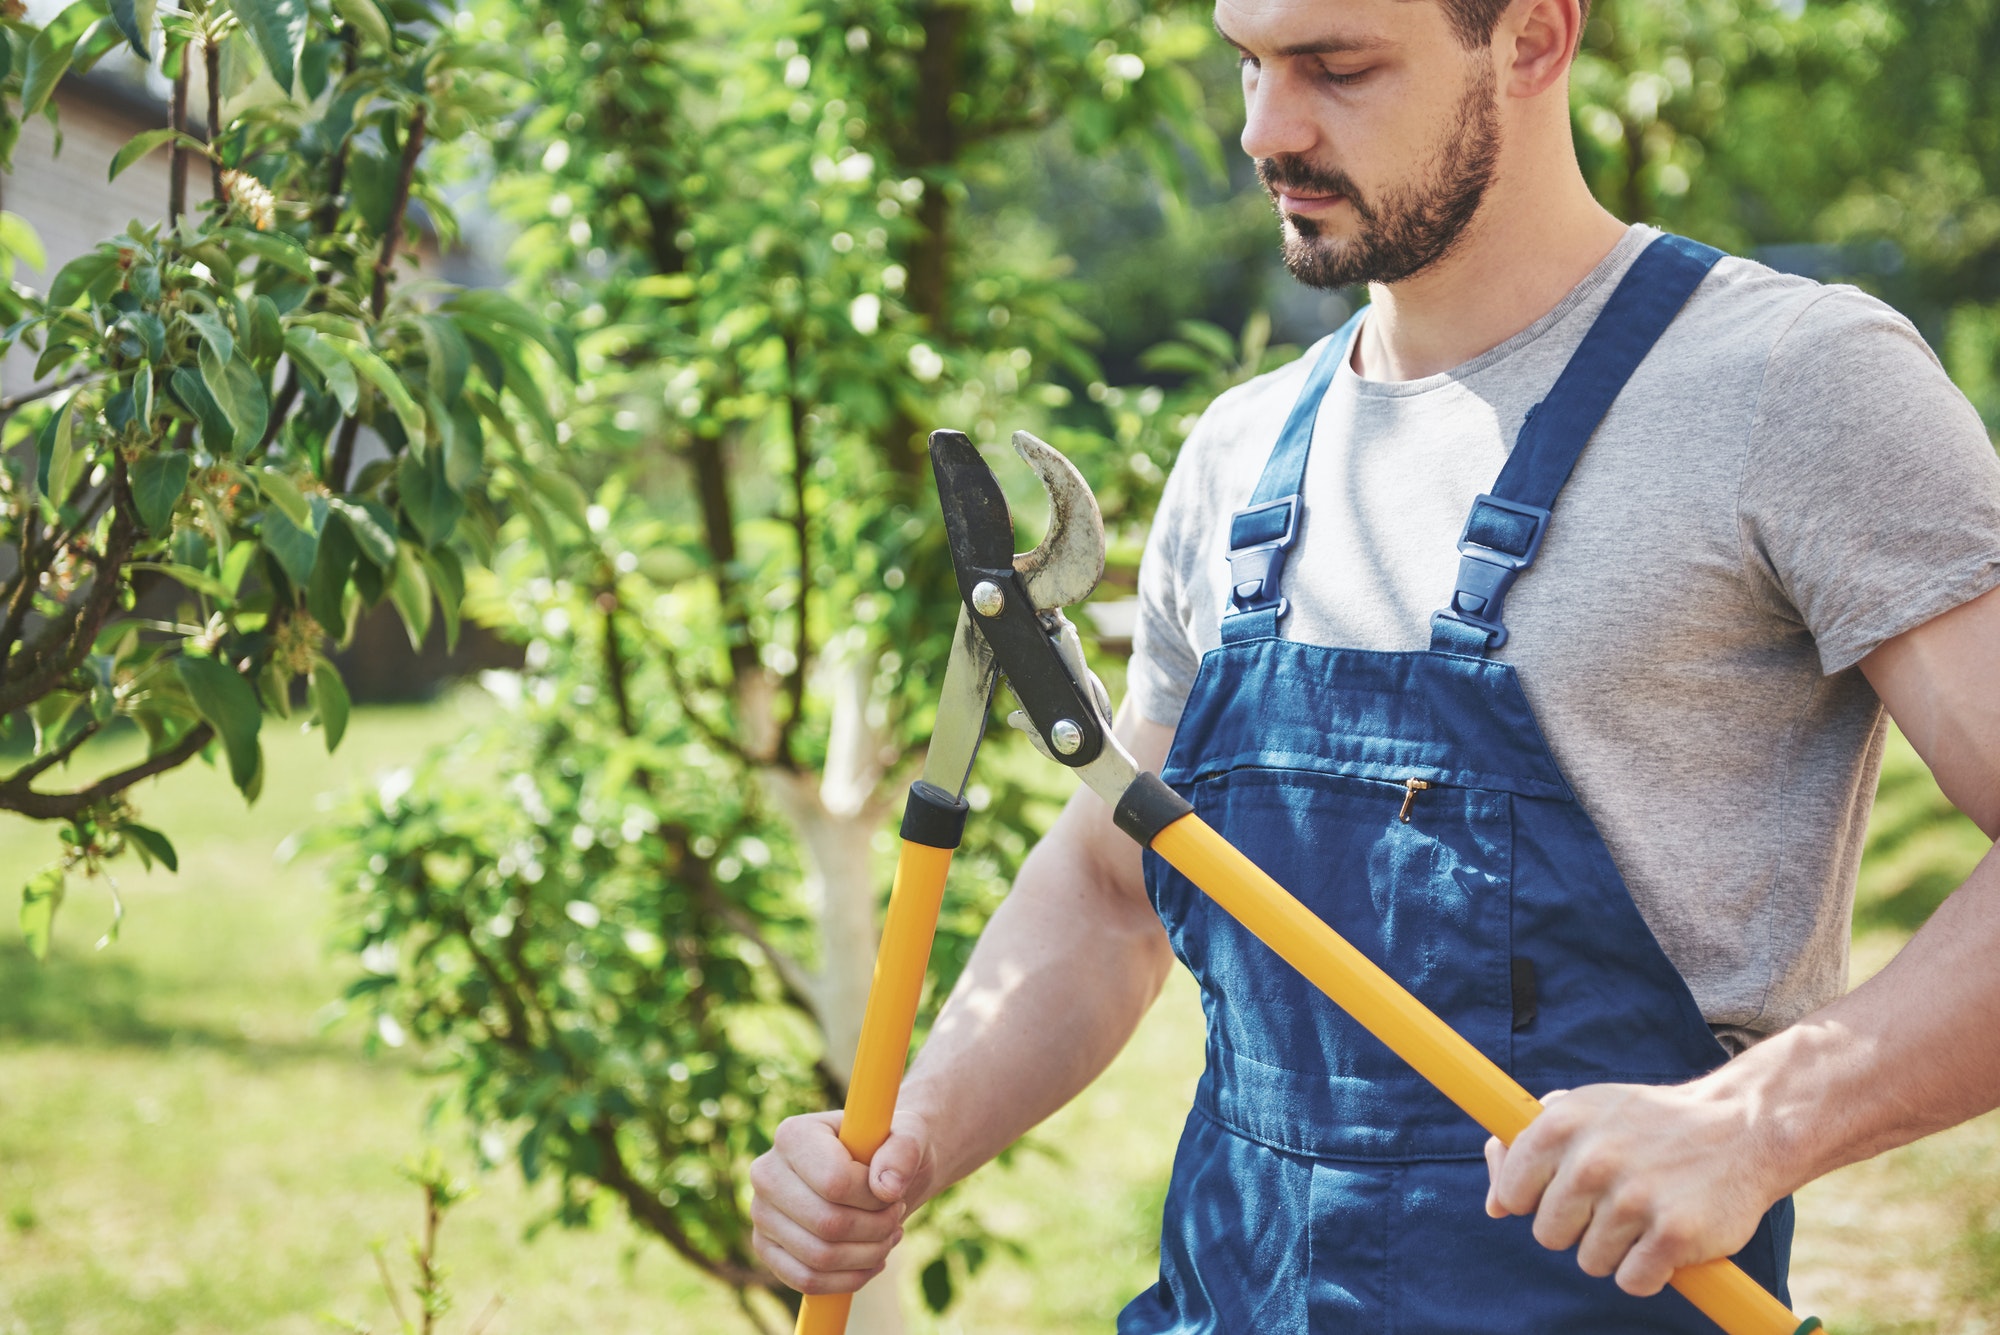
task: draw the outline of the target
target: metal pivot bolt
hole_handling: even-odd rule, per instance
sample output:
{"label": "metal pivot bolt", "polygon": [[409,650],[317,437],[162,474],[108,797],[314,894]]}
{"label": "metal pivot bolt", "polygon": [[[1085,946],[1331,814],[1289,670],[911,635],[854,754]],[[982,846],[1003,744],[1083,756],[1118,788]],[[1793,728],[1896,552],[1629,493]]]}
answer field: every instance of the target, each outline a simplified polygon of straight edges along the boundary
{"label": "metal pivot bolt", "polygon": [[972,590],[971,601],[974,608],[980,615],[990,618],[999,615],[1005,606],[1005,594],[1000,586],[990,581],[979,581]]}
{"label": "metal pivot bolt", "polygon": [[1065,718],[1056,720],[1050,730],[1050,742],[1054,750],[1063,755],[1075,754],[1082,744],[1083,736],[1081,728],[1075,721]]}

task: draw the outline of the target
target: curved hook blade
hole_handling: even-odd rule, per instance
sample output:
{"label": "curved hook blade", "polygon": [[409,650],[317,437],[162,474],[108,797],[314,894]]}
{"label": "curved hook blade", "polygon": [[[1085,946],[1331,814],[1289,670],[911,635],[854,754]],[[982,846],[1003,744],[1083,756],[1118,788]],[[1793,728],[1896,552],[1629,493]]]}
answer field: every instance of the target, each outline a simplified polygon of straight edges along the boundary
{"label": "curved hook blade", "polygon": [[1051,446],[1024,430],[1013,435],[1013,447],[1039,476],[1051,500],[1048,532],[1036,549],[1013,557],[1013,567],[1022,575],[1034,605],[1043,611],[1080,603],[1092,592],[1104,571],[1105,543],[1100,510],[1085,480],[1070,461]]}

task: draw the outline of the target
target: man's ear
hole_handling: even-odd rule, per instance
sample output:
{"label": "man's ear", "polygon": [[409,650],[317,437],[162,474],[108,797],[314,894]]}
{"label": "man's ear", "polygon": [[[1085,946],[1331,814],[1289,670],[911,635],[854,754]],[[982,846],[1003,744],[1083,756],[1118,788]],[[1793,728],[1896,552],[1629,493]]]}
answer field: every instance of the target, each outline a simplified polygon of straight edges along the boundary
{"label": "man's ear", "polygon": [[1522,0],[1502,19],[1495,36],[1502,96],[1532,98],[1562,84],[1579,42],[1582,26],[1580,0]]}

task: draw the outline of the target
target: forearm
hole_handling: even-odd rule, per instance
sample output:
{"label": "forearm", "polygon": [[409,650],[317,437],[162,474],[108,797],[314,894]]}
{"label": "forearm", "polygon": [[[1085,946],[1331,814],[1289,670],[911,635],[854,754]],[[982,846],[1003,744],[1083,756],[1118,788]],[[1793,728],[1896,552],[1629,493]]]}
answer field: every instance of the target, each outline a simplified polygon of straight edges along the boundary
{"label": "forearm", "polygon": [[2000,917],[2000,850],[1989,854],[1887,967],[1857,989],[1746,1053],[1703,1081],[1724,1097],[1742,1100],[1767,1152],[1774,1194],[1784,1194],[1828,1172],[2000,1107]]}
{"label": "forearm", "polygon": [[[1137,889],[1139,850],[1104,839],[1110,816],[1096,797],[1081,791],[1051,833],[1027,858],[1011,894],[993,916],[906,1081],[898,1109],[922,1115],[937,1158],[933,1192],[971,1173],[1082,1090],[1114,1059],[1158,993],[1173,960],[1160,924]],[[1089,850],[1108,844],[1130,863],[1109,867]]]}

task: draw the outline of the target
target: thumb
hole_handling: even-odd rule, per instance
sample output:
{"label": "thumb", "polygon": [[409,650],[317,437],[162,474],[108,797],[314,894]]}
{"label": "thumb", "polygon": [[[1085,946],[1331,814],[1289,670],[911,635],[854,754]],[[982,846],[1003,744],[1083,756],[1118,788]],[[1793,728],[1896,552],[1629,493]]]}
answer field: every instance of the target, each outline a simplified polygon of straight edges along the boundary
{"label": "thumb", "polygon": [[896,1130],[870,1160],[869,1179],[870,1190],[878,1199],[892,1204],[903,1200],[927,1165],[928,1147],[919,1137],[907,1131]]}

